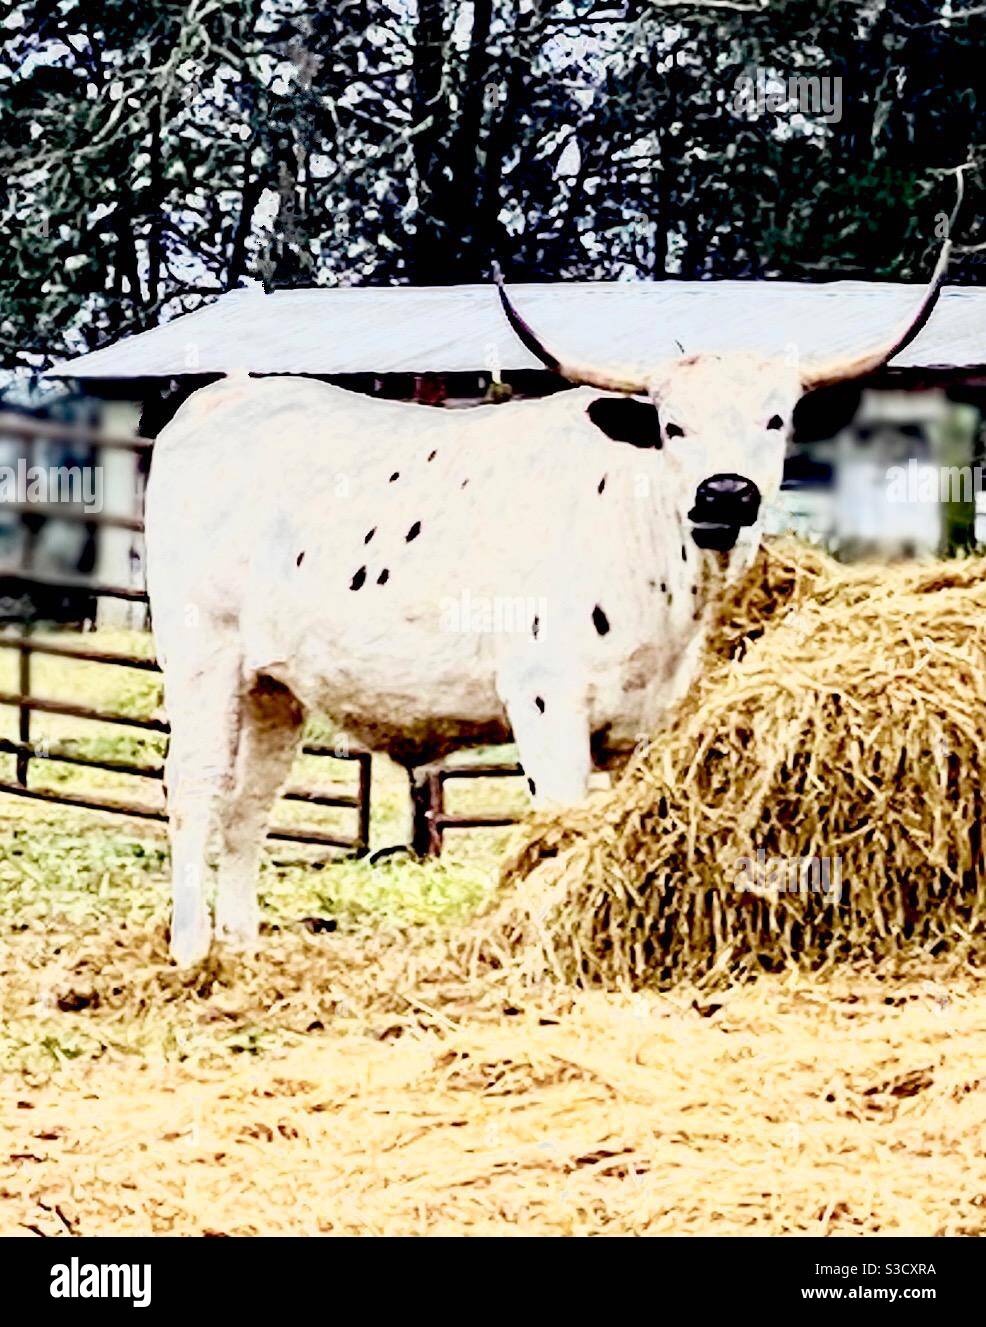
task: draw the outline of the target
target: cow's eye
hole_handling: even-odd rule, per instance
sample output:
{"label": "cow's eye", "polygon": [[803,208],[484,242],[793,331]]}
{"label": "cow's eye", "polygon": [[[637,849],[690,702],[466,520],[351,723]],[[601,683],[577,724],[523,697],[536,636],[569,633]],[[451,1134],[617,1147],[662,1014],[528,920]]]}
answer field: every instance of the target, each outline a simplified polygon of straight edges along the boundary
{"label": "cow's eye", "polygon": [[672,423],[668,423],[665,428],[665,433],[668,438],[671,438],[684,436],[684,430],[676,424]]}
{"label": "cow's eye", "polygon": [[781,429],[784,423],[783,419],[779,414],[774,414],[769,420],[766,427],[771,430]]}

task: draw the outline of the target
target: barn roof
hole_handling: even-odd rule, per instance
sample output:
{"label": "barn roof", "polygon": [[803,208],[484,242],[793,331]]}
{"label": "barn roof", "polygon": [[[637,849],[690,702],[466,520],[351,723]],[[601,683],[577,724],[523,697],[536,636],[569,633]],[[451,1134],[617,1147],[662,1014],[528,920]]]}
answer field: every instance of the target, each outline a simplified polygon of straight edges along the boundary
{"label": "barn roof", "polygon": [[[83,379],[146,378],[215,373],[242,367],[255,372],[323,375],[479,371],[493,367],[511,370],[541,367],[507,327],[492,284],[442,287],[342,287],[287,290],[265,295],[259,287],[235,290],[194,312],[51,369],[52,375]],[[509,287],[515,302],[550,347],[573,360],[651,362],[679,354],[676,341],[688,352],[752,348],[768,354],[795,351],[806,357],[859,350],[887,336],[918,302],[920,286],[844,281],[821,284],[764,281],[666,282],[523,284]],[[947,287],[927,327],[893,363],[894,369],[973,370],[986,366],[986,288]]]}

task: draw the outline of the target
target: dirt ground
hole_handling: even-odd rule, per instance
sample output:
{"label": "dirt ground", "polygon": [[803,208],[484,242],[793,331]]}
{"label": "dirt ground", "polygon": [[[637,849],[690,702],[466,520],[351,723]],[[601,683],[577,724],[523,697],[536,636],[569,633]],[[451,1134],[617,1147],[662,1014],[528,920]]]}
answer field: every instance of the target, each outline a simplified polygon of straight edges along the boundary
{"label": "dirt ground", "polygon": [[518,1004],[447,969],[431,973],[440,945],[416,951],[413,939],[314,931],[301,924],[268,936],[262,954],[184,983],[168,965],[160,930],[136,927],[7,935],[0,974],[8,1038],[20,1027],[33,1044],[0,1085],[0,1234],[583,1234],[986,1234],[985,983],[944,970],[937,976],[856,974],[822,982],[792,973],[716,993],[687,990],[629,995],[548,992]]}

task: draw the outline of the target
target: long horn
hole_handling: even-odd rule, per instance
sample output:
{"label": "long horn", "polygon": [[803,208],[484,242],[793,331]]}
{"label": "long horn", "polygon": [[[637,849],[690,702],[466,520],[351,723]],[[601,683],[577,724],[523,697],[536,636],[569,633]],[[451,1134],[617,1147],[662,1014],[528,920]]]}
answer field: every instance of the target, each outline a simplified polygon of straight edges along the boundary
{"label": "long horn", "polygon": [[565,363],[548,351],[526,321],[515,309],[506,293],[504,280],[498,264],[494,264],[493,272],[503,310],[513,330],[525,347],[532,353],[550,370],[577,384],[592,386],[604,390],[633,395],[646,394],[647,385],[642,379],[619,376],[589,367]]}
{"label": "long horn", "polygon": [[913,342],[927,323],[937,303],[947,270],[951,249],[951,241],[945,240],[934,273],[918,307],[902,328],[885,344],[873,350],[858,355],[807,366],[802,375],[803,387],[807,390],[833,385],[839,382],[864,376],[883,366]]}

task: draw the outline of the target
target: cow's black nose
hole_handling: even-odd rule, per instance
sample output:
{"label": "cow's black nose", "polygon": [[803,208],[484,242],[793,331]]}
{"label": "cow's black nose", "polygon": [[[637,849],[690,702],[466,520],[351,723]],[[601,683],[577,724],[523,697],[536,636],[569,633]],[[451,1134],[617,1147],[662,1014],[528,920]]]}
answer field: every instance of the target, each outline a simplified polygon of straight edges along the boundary
{"label": "cow's black nose", "polygon": [[708,521],[723,522],[740,526],[750,526],[756,521],[761,499],[757,486],[748,479],[736,474],[717,474],[703,481],[697,488],[694,507],[688,516],[694,521]]}
{"label": "cow's black nose", "polygon": [[738,504],[748,506],[752,504],[759,505],[760,496],[757,487],[750,480],[735,474],[719,474],[711,477],[702,482],[697,489],[696,498],[698,502],[709,501],[730,500]]}

